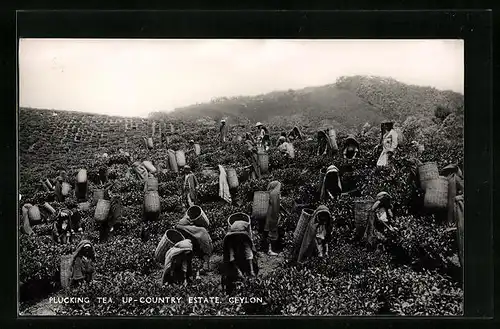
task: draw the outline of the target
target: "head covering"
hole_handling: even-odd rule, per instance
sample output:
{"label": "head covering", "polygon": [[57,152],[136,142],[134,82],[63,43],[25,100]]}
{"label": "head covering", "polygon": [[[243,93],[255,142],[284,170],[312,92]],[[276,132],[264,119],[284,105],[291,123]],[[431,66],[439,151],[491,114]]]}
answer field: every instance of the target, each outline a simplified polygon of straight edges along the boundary
{"label": "head covering", "polygon": [[192,168],[188,165],[185,165],[184,168],[184,170],[189,170]]}
{"label": "head covering", "polygon": [[346,144],[356,144],[356,146],[359,146],[359,142],[357,141],[353,135],[348,135],[345,141]]}
{"label": "head covering", "polygon": [[189,142],[190,143],[194,143],[194,140],[191,139]]}
{"label": "head covering", "polygon": [[227,121],[225,119],[221,119],[221,123],[225,123]]}
{"label": "head covering", "polygon": [[257,122],[255,125],[255,127],[263,126],[262,125],[262,123],[261,122]]}
{"label": "head covering", "polygon": [[281,135],[278,139],[278,142],[285,142],[286,141],[286,137],[282,136]]}

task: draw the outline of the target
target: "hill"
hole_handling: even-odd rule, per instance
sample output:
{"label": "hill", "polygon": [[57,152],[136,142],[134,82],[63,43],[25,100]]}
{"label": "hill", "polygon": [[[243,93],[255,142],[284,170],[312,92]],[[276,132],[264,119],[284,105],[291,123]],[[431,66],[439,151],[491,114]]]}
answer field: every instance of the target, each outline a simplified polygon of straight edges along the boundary
{"label": "hill", "polygon": [[296,124],[308,125],[329,124],[337,128],[354,128],[366,123],[377,124],[386,119],[402,121],[411,115],[422,115],[430,118],[434,116],[435,109],[439,106],[447,108],[453,112],[458,108],[463,107],[463,95],[450,91],[441,91],[431,87],[425,87],[405,84],[391,78],[371,76],[353,76],[349,77],[341,77],[333,84],[316,87],[309,87],[299,90],[277,91],[262,95],[254,96],[224,97],[216,99],[209,103],[198,104],[176,109],[171,112],[155,112],[150,114],[150,118],[158,119],[165,118],[184,120],[194,120],[201,117],[206,117],[217,120],[223,117],[228,117],[233,123],[242,123],[262,121],[272,125],[281,125],[292,126]]}

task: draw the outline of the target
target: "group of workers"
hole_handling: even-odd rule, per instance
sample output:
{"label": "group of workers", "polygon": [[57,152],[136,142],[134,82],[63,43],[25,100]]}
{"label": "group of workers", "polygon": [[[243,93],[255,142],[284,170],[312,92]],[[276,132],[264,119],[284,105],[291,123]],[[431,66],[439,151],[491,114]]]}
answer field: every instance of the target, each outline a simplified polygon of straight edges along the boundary
{"label": "group of workers", "polygon": [[[159,261],[165,263],[161,284],[179,282],[187,284],[194,272],[191,264],[193,255],[199,256],[203,264],[202,268],[196,271],[196,277],[210,272],[210,258],[213,252],[212,240],[207,230],[208,224],[191,221],[187,211],[174,228],[184,237],[173,244],[169,250],[161,254]],[[222,282],[226,288],[247,276],[255,276],[258,272],[257,251],[252,238],[251,220],[237,220],[229,225],[223,242],[223,260],[225,267]],[[321,257],[329,255],[328,243],[331,238],[333,218],[327,206],[319,205],[309,218],[297,224],[303,228],[302,234],[297,234],[292,250],[294,261],[301,262],[314,255]],[[260,222],[259,229],[262,233],[261,250],[272,256],[277,256],[279,252],[278,242],[279,238],[278,225],[280,218],[289,214],[280,204],[282,184],[277,180],[268,184],[269,202],[266,216]],[[379,192],[371,209],[372,215],[367,223],[364,236],[371,245],[385,230],[394,231],[389,222],[393,218],[391,196],[385,192]],[[67,243],[75,232],[82,232],[80,213],[76,203],[72,203],[59,211],[54,222],[54,240],[59,243]],[[260,179],[262,175],[258,162],[257,149],[268,151],[271,147],[269,130],[259,121],[255,126],[257,133],[255,137],[248,133],[244,136],[247,149],[245,154],[251,165],[253,179]],[[334,200],[343,192],[338,168],[332,165],[326,169],[320,183],[320,201],[326,204],[327,200]],[[397,135],[393,128],[393,122],[382,123],[382,134],[381,143],[375,148],[381,152],[376,166],[389,165],[397,148]],[[184,201],[188,207],[200,206],[197,194],[198,181],[188,164],[183,167],[184,179]],[[335,132],[330,129],[318,131],[318,155],[334,154],[338,149],[335,138]],[[75,255],[74,259],[81,259],[74,264],[81,269],[75,270],[75,282],[81,277],[82,269],[91,268],[93,245],[86,241]],[[304,138],[298,127],[294,127],[290,132],[281,134],[276,145],[280,150],[292,157],[290,153],[292,142]],[[341,153],[344,158],[355,159],[359,151],[359,142],[352,136],[347,136]],[[105,225],[111,231],[121,215],[121,204],[118,198],[112,198],[113,213]],[[63,184],[67,179],[66,171],[61,171],[53,188],[58,201],[64,201]],[[134,163],[133,167],[137,178],[144,181],[153,174],[140,164]],[[229,128],[225,120],[221,120],[220,131],[220,142],[226,142]],[[99,179],[101,184],[105,184],[107,179],[105,170],[99,170]],[[25,224],[28,220],[29,205],[23,205],[23,213]],[[130,154],[120,150],[120,155],[125,157],[131,162]],[[190,140],[190,146],[194,146],[194,141]],[[160,244],[166,244],[163,238]]]}

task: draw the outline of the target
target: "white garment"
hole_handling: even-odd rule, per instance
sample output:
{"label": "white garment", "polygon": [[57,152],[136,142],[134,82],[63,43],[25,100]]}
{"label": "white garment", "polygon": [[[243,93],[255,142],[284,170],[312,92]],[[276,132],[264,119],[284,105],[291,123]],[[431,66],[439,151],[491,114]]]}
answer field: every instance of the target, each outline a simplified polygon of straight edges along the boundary
{"label": "white garment", "polygon": [[227,175],[223,165],[218,165],[220,173],[219,178],[219,196],[224,200],[229,203],[231,203],[231,197],[229,187],[229,185],[227,181]]}
{"label": "white garment", "polygon": [[388,132],[387,132],[383,138],[383,142],[382,143],[383,149],[379,158],[377,162],[377,166],[386,166],[388,163],[388,152],[392,152],[394,153],[398,145],[397,139],[397,135],[396,130],[392,129]]}

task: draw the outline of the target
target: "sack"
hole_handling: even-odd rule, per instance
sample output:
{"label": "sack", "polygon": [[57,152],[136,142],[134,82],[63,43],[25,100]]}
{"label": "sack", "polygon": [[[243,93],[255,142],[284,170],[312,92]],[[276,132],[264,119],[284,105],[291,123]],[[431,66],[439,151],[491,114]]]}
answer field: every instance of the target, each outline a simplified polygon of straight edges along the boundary
{"label": "sack", "polygon": [[424,191],[426,190],[428,181],[430,181],[439,177],[439,173],[438,169],[437,164],[436,162],[428,162],[423,164],[418,167],[418,172],[420,181],[420,185],[421,187]]}
{"label": "sack", "polygon": [[102,199],[98,200],[94,215],[94,219],[98,222],[103,222],[107,220],[110,208],[110,201],[108,200],[107,200]]}
{"label": "sack", "polygon": [[171,170],[177,173],[178,171],[177,161],[175,152],[172,150],[168,150],[169,164]]}
{"label": "sack", "polygon": [[179,167],[184,167],[186,164],[186,160],[184,151],[180,150],[179,150],[175,152],[175,155],[178,168]]}
{"label": "sack", "polygon": [[28,214],[30,222],[34,224],[39,223],[41,220],[41,214],[38,206],[35,205],[35,206],[30,207],[28,211]]}
{"label": "sack", "polygon": [[179,231],[172,229],[168,229],[163,236],[156,248],[154,256],[156,261],[161,264],[163,264],[165,260],[165,256],[166,252],[176,244],[184,239],[183,235]]}
{"label": "sack", "polygon": [[228,184],[231,189],[237,188],[239,185],[239,183],[236,171],[234,168],[230,167],[226,169],[227,178]]}
{"label": "sack", "polygon": [[194,147],[195,153],[197,156],[201,154],[201,148],[199,144],[194,144]]}
{"label": "sack", "polygon": [[77,177],[77,183],[87,183],[87,173],[86,169],[82,169],[78,172]]}
{"label": "sack", "polygon": [[426,189],[424,199],[424,208],[431,210],[443,210],[447,209],[448,203],[448,181],[446,177],[439,176],[438,178],[426,182]]}
{"label": "sack", "polygon": [[154,191],[150,191],[145,193],[144,202],[144,210],[146,214],[159,214],[160,212],[160,198],[158,192]]}
{"label": "sack", "polygon": [[157,172],[157,170],[153,164],[149,161],[143,161],[142,165],[151,173],[153,173],[153,174]]}
{"label": "sack", "polygon": [[196,226],[201,227],[208,228],[209,224],[209,221],[205,213],[202,209],[202,208],[196,205],[189,207],[186,213],[192,223]]}
{"label": "sack", "polygon": [[266,218],[268,209],[269,207],[269,203],[270,197],[269,192],[265,191],[257,191],[253,193],[255,194],[254,195],[252,207],[252,217],[255,219],[261,219]]}
{"label": "sack", "polygon": [[68,196],[70,192],[71,188],[71,185],[69,183],[65,182],[62,183],[61,192],[63,196]]}

